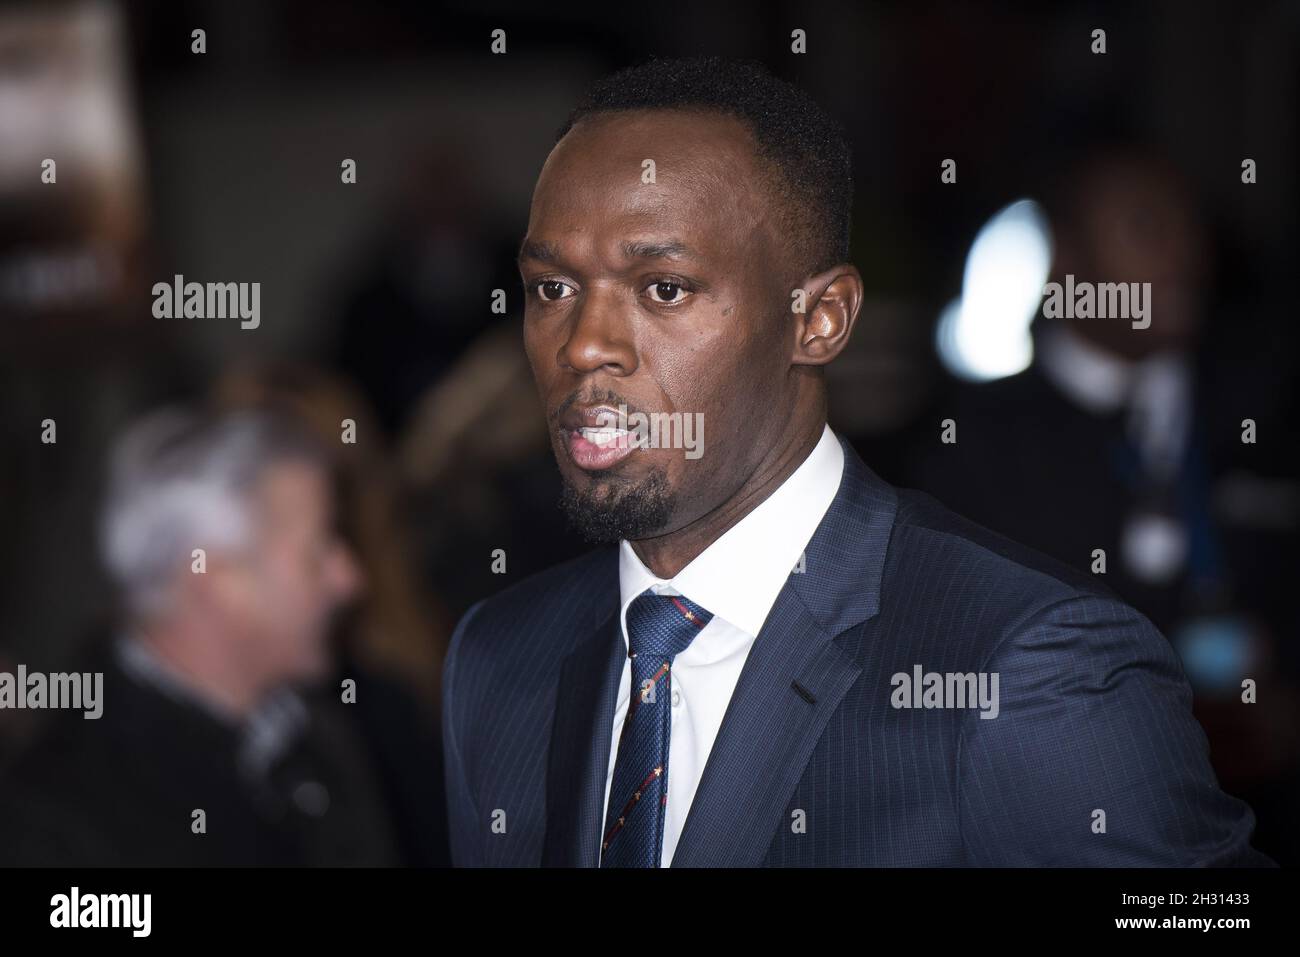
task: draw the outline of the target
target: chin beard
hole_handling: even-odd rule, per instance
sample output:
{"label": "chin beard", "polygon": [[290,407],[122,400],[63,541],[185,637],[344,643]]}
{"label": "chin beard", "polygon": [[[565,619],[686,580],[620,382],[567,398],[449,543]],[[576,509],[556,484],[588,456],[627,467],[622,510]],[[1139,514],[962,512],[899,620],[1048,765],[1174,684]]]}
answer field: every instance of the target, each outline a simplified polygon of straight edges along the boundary
{"label": "chin beard", "polygon": [[619,480],[608,471],[593,471],[583,488],[576,487],[568,480],[564,479],[561,506],[571,526],[588,542],[598,544],[615,543],[622,539],[634,541],[649,537],[663,530],[668,524],[676,501],[664,470],[658,467],[636,483]]}

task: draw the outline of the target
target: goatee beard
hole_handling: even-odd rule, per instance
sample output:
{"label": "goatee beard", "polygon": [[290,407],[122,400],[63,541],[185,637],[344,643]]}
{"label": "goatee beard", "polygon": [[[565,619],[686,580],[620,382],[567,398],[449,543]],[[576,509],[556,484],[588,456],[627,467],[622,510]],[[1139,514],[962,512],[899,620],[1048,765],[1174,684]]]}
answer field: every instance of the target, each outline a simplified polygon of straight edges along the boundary
{"label": "goatee beard", "polygon": [[616,543],[622,539],[637,540],[653,536],[667,526],[672,514],[675,500],[665,469],[657,468],[635,483],[618,480],[607,471],[593,471],[583,487],[577,487],[566,478],[563,483],[561,507],[573,528],[587,541],[595,544]]}

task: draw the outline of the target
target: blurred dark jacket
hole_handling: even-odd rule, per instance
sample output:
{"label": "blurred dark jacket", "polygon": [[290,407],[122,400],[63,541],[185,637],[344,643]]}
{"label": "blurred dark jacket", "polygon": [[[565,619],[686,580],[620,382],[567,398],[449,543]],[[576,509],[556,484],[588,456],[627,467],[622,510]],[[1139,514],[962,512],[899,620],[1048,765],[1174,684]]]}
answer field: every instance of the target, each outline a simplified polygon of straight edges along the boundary
{"label": "blurred dark jacket", "polygon": [[[214,713],[139,676],[115,649],[104,643],[78,671],[103,671],[103,716],[87,721],[81,711],[50,711],[43,728],[0,780],[0,866],[384,866],[399,861],[395,837],[364,739],[342,714],[309,699],[298,699],[298,720],[255,736],[218,718]],[[206,833],[193,833],[194,811],[204,811]]]}

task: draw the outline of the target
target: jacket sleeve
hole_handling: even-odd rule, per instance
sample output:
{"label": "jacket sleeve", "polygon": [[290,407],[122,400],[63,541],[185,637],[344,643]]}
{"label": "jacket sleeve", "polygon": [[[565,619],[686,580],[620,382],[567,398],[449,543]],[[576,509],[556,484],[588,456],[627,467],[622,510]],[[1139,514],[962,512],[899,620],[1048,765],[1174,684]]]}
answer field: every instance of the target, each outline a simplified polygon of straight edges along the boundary
{"label": "jacket sleeve", "polygon": [[472,621],[481,606],[481,602],[472,607],[459,622],[453,635],[443,669],[442,690],[442,739],[444,753],[448,824],[452,862],[453,866],[470,867],[483,866],[483,828],[475,805],[471,783],[467,777],[464,757],[468,744],[465,735],[467,724],[464,717],[469,703],[458,695],[457,679],[465,641]]}
{"label": "jacket sleeve", "polygon": [[1208,741],[1191,711],[1191,692],[1173,648],[1148,620],[1115,599],[1077,594],[1040,608],[1007,634],[990,655],[985,670],[998,675],[999,705],[995,718],[966,712],[958,750],[958,805],[969,862],[978,866],[1266,866],[1273,863],[1248,845],[1255,819],[1249,807],[1220,790],[1210,763]]}

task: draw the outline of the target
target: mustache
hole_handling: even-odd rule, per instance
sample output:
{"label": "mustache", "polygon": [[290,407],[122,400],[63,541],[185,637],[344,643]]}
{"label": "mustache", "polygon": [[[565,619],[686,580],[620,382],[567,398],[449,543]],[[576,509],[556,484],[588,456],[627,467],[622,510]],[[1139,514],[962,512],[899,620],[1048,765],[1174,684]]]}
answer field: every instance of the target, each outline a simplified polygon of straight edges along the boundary
{"label": "mustache", "polygon": [[647,414],[646,411],[628,401],[624,397],[610,389],[593,388],[585,390],[579,389],[567,396],[551,414],[549,418],[554,424],[577,403],[583,406],[609,406],[616,409],[620,406],[625,406],[628,414],[638,413]]}

